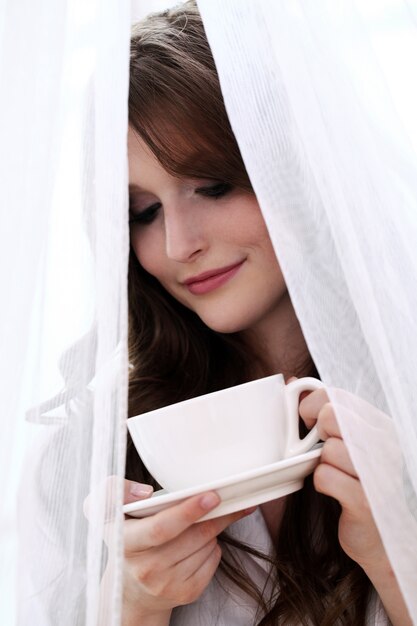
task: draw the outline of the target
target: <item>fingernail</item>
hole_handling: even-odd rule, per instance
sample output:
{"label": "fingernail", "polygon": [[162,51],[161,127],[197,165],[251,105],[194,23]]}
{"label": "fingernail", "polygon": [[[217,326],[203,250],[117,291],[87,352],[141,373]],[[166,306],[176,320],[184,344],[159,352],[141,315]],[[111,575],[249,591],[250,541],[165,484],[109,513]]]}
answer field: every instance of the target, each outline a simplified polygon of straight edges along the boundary
{"label": "fingernail", "polygon": [[206,510],[210,510],[216,506],[220,503],[220,499],[217,493],[213,492],[211,492],[204,495],[200,498],[199,503],[202,508]]}
{"label": "fingernail", "polygon": [[153,491],[152,485],[148,485],[139,483],[133,483],[130,488],[130,492],[132,496],[139,497],[145,497],[150,495]]}

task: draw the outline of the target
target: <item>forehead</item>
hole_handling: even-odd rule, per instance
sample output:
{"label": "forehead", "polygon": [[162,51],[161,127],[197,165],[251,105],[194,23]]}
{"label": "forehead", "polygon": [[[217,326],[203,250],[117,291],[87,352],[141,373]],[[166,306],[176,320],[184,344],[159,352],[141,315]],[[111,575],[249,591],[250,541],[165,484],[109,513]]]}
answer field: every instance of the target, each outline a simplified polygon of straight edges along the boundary
{"label": "forehead", "polygon": [[129,125],[128,132],[128,152],[129,164],[132,160],[133,163],[139,163],[143,161],[156,161],[156,157],[155,157],[150,149],[144,141],[136,131]]}
{"label": "forehead", "polygon": [[128,134],[128,155],[129,177],[129,188],[139,188],[154,180],[158,180],[162,177],[168,176],[168,174],[163,168],[141,137],[133,129],[129,127]]}

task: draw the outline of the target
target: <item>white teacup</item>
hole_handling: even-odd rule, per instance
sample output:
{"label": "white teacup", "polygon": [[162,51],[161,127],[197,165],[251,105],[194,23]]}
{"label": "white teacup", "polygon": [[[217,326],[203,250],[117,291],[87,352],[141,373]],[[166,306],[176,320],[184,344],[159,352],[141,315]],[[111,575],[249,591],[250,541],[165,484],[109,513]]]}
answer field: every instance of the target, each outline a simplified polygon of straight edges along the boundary
{"label": "white teacup", "polygon": [[126,421],[134,444],[142,460],[155,479],[170,492],[205,484],[239,473],[261,467],[308,451],[320,439],[315,426],[303,439],[299,439],[299,396],[304,391],[312,391],[324,386],[322,382],[314,378],[301,378],[286,385],[282,373],[194,398],[130,418]]}

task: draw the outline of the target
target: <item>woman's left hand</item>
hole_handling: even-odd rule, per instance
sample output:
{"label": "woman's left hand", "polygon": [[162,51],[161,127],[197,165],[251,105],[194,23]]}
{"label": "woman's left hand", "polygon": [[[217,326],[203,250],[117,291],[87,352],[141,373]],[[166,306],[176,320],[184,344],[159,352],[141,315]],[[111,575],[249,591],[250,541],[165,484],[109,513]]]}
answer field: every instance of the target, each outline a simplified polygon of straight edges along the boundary
{"label": "woman's left hand", "polygon": [[311,393],[301,401],[299,408],[300,415],[309,429],[316,423],[320,437],[324,442],[319,464],[314,472],[314,485],[316,490],[339,501],[342,508],[339,524],[339,542],[346,554],[366,570],[370,567],[374,568],[387,560],[386,553],[372,515],[367,499],[344,442],[335,415],[334,410],[325,390],[320,389]]}

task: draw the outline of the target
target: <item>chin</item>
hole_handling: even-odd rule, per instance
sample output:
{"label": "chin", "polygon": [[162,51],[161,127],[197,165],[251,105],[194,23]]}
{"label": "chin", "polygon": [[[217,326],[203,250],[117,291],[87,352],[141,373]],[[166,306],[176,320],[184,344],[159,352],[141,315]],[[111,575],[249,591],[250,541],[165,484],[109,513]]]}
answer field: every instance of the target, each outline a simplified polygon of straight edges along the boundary
{"label": "chin", "polygon": [[201,319],[206,326],[212,330],[219,333],[224,334],[230,334],[239,332],[247,329],[250,324],[249,322],[245,320],[228,317],[221,318],[216,316],[211,317],[205,317],[201,316]]}

